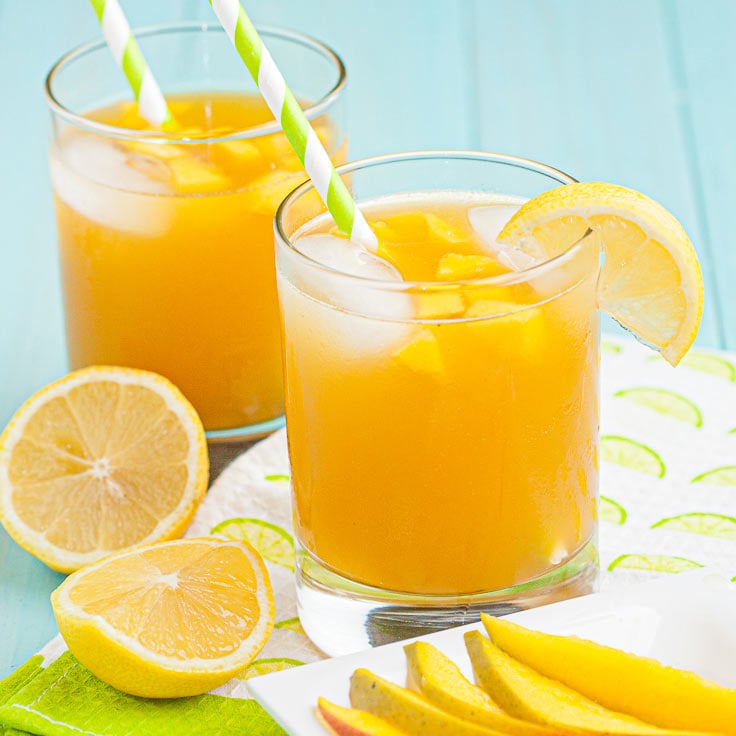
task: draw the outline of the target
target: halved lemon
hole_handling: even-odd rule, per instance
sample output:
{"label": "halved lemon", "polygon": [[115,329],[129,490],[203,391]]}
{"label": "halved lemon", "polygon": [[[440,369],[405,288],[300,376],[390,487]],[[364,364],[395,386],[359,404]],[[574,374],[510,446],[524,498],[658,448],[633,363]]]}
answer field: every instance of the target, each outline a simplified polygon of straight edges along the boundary
{"label": "halved lemon", "polygon": [[0,520],[18,544],[56,570],[68,573],[118,550],[177,537],[183,533],[206,490],[208,478],[208,456],[203,427],[193,407],[172,383],[157,374],[127,368],[98,366],[78,370],[38,391],[20,407],[0,437]]}
{"label": "halved lemon", "polygon": [[271,635],[274,619],[273,592],[264,563],[256,551],[245,542],[210,539],[183,539],[151,545],[113,555],[72,574],[52,593],[51,602],[62,637],[75,657],[100,679],[122,691],[143,697],[166,698],[200,694],[223,684],[250,663]]}
{"label": "halved lemon", "polygon": [[526,202],[509,221],[498,236],[498,241],[517,248],[538,259],[545,259],[558,255],[582,237],[590,229],[600,237],[606,255],[598,286],[599,306],[641,339],[659,350],[665,359],[674,365],[684,356],[696,337],[702,315],[704,286],[697,255],[682,226],[665,208],[639,192],[619,186],[598,182],[586,182],[565,185],[548,191]]}

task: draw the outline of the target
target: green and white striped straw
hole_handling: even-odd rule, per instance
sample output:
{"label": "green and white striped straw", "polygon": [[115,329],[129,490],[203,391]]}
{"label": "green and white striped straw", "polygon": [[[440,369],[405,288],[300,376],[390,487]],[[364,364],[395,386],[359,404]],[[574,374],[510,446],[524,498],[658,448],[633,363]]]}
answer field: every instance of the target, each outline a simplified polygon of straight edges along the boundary
{"label": "green and white striped straw", "polygon": [[161,91],[153,76],[133,35],[127,20],[117,0],[90,0],[101,27],[104,38],[113,55],[116,62],[126,76],[138,105],[140,114],[150,123],[165,129],[174,126],[174,120]]}
{"label": "green and white striped straw", "polygon": [[285,81],[258,33],[238,0],[209,0],[213,9],[259,89],[262,96],[284,132],[319,194],[341,231],[355,242],[374,252],[377,248],[377,239],[330,160],[329,156]]}

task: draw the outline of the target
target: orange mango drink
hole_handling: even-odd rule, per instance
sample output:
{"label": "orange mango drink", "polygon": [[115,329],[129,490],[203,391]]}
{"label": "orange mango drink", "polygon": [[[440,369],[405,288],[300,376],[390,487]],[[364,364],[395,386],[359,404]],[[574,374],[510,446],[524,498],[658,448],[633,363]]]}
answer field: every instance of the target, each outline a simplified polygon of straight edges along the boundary
{"label": "orange mango drink", "polygon": [[[245,93],[205,92],[167,97],[178,127],[168,136],[152,130],[130,102],[119,103],[87,113],[87,119],[123,130],[122,136],[103,136],[71,125],[58,136],[51,153],[51,170],[55,196],[69,359],[73,369],[92,364],[121,365],[152,370],[173,380],[194,405],[208,431],[253,425],[279,417],[284,410],[273,250],[272,220],[280,200],[306,176],[283,133],[258,133],[275,129],[272,117],[261,97]],[[344,143],[325,114],[313,120],[316,131],[337,161],[345,159]]]}
{"label": "orange mango drink", "polygon": [[495,236],[523,199],[463,190],[392,195],[360,203],[380,242],[377,256],[365,253],[337,234],[324,215],[302,225],[278,251],[287,391],[286,410],[298,539],[309,558],[332,573],[373,588],[425,596],[472,595],[508,589],[541,578],[595,547],[598,470],[598,317],[596,299],[599,253],[594,237],[585,237],[555,260],[536,266],[495,244]]}

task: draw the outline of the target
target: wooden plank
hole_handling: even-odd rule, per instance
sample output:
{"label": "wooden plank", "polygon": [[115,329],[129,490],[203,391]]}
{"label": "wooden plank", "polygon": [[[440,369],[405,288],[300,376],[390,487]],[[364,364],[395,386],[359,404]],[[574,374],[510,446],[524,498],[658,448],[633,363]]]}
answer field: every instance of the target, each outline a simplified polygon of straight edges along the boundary
{"label": "wooden plank", "polygon": [[[475,0],[475,39],[481,140],[483,148],[521,155],[553,165],[581,179],[610,181],[635,188],[660,201],[681,220],[699,251],[708,295],[716,296],[716,282],[707,239],[708,229],[698,210],[699,173],[687,151],[687,134],[680,111],[683,99],[671,58],[679,51],[671,48],[674,39],[667,35],[663,7],[658,3],[633,0],[611,3],[570,0],[563,2],[538,2],[531,0]],[[722,343],[716,297],[708,299],[698,342],[716,347]]]}
{"label": "wooden plank", "polygon": [[736,291],[733,287],[736,276],[736,250],[733,246],[733,235],[736,231],[736,134],[736,99],[733,94],[736,87],[736,64],[734,60],[734,37],[736,33],[736,4],[729,0],[710,0],[706,3],[694,3],[686,0],[662,2],[663,14],[674,52],[673,63],[678,73],[678,92],[685,147],[692,173],[691,180],[698,184],[693,193],[701,225],[710,253],[713,288],[708,294],[711,307],[722,315],[723,342],[725,347],[736,350]]}
{"label": "wooden plank", "polygon": [[473,88],[467,81],[464,71],[469,61],[466,39],[470,7],[467,2],[449,3],[442,0],[376,0],[370,3],[347,4],[341,0],[313,0],[308,3],[295,3],[289,0],[249,3],[248,8],[254,22],[297,28],[328,43],[341,55],[348,69],[348,105],[347,126],[351,142],[351,157],[356,158],[395,151],[425,148],[463,148],[471,146],[471,116]]}
{"label": "wooden plank", "polygon": [[51,591],[61,583],[63,576],[53,571],[17,546],[0,527],[0,613],[2,622],[3,644],[0,648],[0,679],[10,671],[23,663],[58,633],[49,598]]}

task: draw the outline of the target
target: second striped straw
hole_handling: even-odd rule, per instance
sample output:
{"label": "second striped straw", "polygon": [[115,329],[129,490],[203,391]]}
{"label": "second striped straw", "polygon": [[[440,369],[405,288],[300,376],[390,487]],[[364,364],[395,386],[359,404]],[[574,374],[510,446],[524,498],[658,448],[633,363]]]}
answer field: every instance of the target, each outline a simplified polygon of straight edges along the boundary
{"label": "second striped straw", "polygon": [[258,33],[238,0],[210,0],[213,9],[250,73],[266,103],[281,126],[287,138],[298,156],[315,187],[341,231],[354,241],[373,253],[377,250],[377,239],[330,160],[329,156],[284,79]]}
{"label": "second striped straw", "polygon": [[175,128],[175,122],[161,91],[132,33],[128,22],[117,0],[89,0],[99,21],[104,38],[113,55],[116,62],[125,75],[136,99],[141,116],[150,123],[165,130]]}

